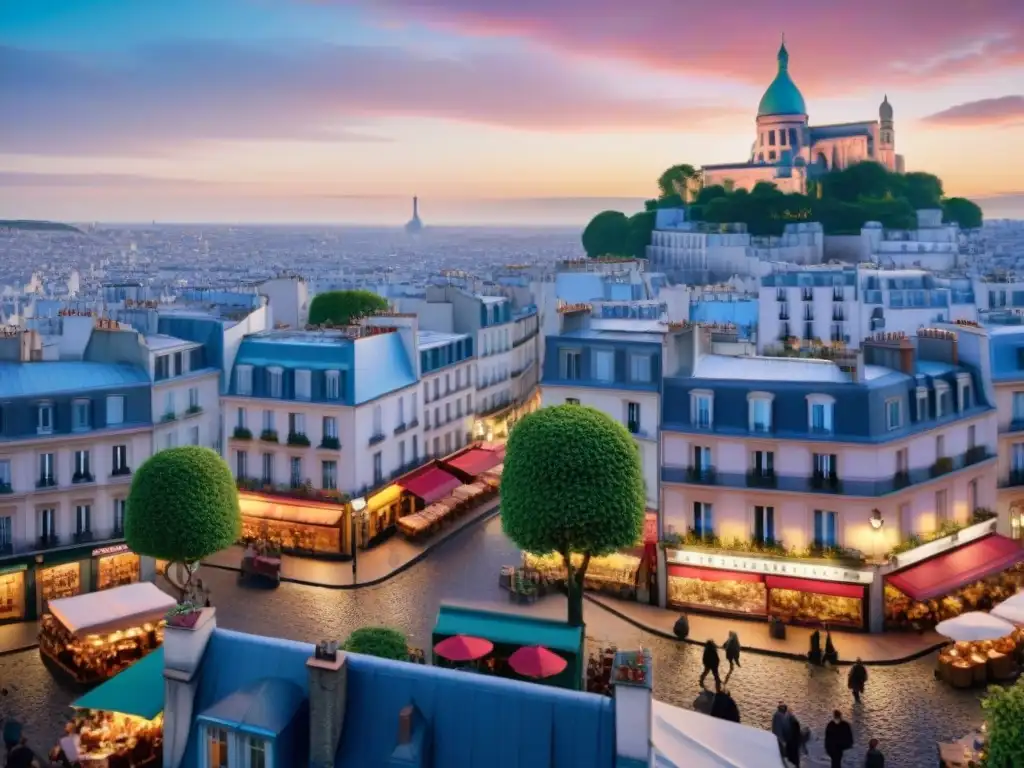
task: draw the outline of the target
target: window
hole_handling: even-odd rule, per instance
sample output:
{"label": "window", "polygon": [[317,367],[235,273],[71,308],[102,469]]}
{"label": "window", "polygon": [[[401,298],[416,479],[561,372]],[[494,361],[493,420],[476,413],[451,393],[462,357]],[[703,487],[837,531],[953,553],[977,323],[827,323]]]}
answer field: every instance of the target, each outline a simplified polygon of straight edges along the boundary
{"label": "window", "polygon": [[579,380],[581,377],[581,352],[577,350],[563,350],[561,354],[561,370],[562,378],[566,380]]}
{"label": "window", "polygon": [[961,410],[970,410],[973,406],[973,389],[970,383],[964,383],[962,387],[961,394],[962,405]]}
{"label": "window", "polygon": [[268,763],[267,756],[267,743],[262,739],[251,736],[247,736],[248,743],[247,747],[248,763],[244,768],[267,768]]}
{"label": "window", "polygon": [[445,423],[451,422],[451,402],[445,404]]}
{"label": "window", "polygon": [[326,438],[337,438],[338,436],[336,417],[331,416],[323,417],[322,424],[323,436]]}
{"label": "window", "polygon": [[10,516],[0,516],[0,549],[11,547],[13,541],[12,520]]}
{"label": "window", "polygon": [[183,363],[183,356],[182,352],[175,352],[173,356],[173,376],[180,376],[184,372]]}
{"label": "window", "polygon": [[972,479],[968,484],[968,511],[972,512],[978,508],[978,479]]}
{"label": "window", "polygon": [[425,382],[423,386],[423,390],[424,400],[425,403],[429,403],[430,401],[429,383]]}
{"label": "window", "polygon": [[834,430],[834,400],[830,397],[813,395],[808,397],[808,403],[809,407],[808,418],[811,433],[818,434],[832,434]]}
{"label": "window", "polygon": [[433,451],[435,456],[440,456],[440,437],[434,437],[433,442]]}
{"label": "window", "polygon": [[968,436],[967,441],[968,445],[968,449],[972,449],[976,447],[976,425],[970,425],[968,428]]}
{"label": "window", "polygon": [[940,523],[948,519],[948,511],[947,494],[946,490],[940,490],[935,492],[935,512],[937,521]]}
{"label": "window", "polygon": [[375,405],[373,412],[373,435],[377,436],[382,434],[382,407],[379,405]]}
{"label": "window", "polygon": [[325,381],[326,399],[331,400],[340,400],[340,371],[327,371],[325,375]]}
{"label": "window", "polygon": [[78,450],[73,453],[74,466],[72,482],[89,482],[93,480],[90,468],[90,454],[88,450]]}
{"label": "window", "polygon": [[200,409],[200,400],[198,387],[190,387],[188,390],[188,406],[189,410],[194,411]]}
{"label": "window", "polygon": [[917,392],[917,419],[919,422],[927,420],[929,417],[929,399],[927,390],[923,388],[919,388]]}
{"label": "window", "polygon": [[170,359],[168,355],[162,355],[157,357],[156,356],[154,367],[154,377],[156,381],[164,380],[170,377],[171,370],[170,367]]}
{"label": "window", "polygon": [[753,394],[748,397],[748,426],[750,431],[764,433],[770,432],[772,428],[772,400],[769,395]]}
{"label": "window", "polygon": [[248,365],[240,365],[236,367],[236,390],[239,395],[247,396],[252,395],[252,367]]}
{"label": "window", "polygon": [[237,408],[236,415],[236,427],[242,429],[246,429],[247,423],[246,408]]}
{"label": "window", "polygon": [[12,480],[10,459],[0,460],[0,487],[6,490],[10,490]]}
{"label": "window", "polygon": [[262,413],[262,429],[265,431],[275,431],[275,411],[266,408]]}
{"label": "window", "polygon": [[270,453],[263,453],[262,458],[262,481],[264,485],[272,485],[274,481],[274,455]]}
{"label": "window", "polygon": [[570,397],[565,400],[566,404],[573,405],[579,405],[580,403],[579,399]]}
{"label": "window", "polygon": [[398,404],[397,427],[404,427],[405,423],[405,406],[404,397],[400,396],[398,400]]}
{"label": "window", "polygon": [[596,350],[594,354],[594,377],[597,381],[604,382],[610,382],[614,381],[614,352],[607,350]]}
{"label": "window", "polygon": [[218,728],[211,728],[207,727],[207,768],[228,768],[229,764],[228,735],[226,730]]}
{"label": "window", "polygon": [[411,394],[410,411],[410,422],[417,420],[418,409],[417,398],[417,392],[413,391]]}
{"label": "window", "polygon": [[437,400],[440,396],[440,378],[435,378],[433,382],[433,399]]}
{"label": "window", "polygon": [[787,142],[787,134],[786,129],[779,129],[779,142],[780,146],[786,146]]}
{"label": "window", "polygon": [[189,428],[189,445],[196,446],[200,445],[200,427],[197,425]]}
{"label": "window", "polygon": [[697,501],[693,503],[693,527],[695,535],[701,538],[710,537],[714,535],[713,509],[711,504]]}
{"label": "window", "polygon": [[301,413],[289,413],[289,434],[300,435],[305,435],[305,415]]}
{"label": "window", "polygon": [[814,547],[819,549],[834,548],[838,546],[836,513],[832,511],[818,510],[814,510],[814,534],[813,543]]}
{"label": "window", "polygon": [[163,448],[166,449],[173,448],[177,446],[177,435],[176,431],[169,431],[164,435],[163,442]]}
{"label": "window", "polygon": [[896,472],[899,474],[906,474],[909,470],[909,453],[907,448],[897,449],[895,453],[895,460]]}
{"label": "window", "polygon": [[406,464],[406,448],[405,441],[403,440],[399,442],[399,466],[403,468]]}
{"label": "window", "polygon": [[431,427],[431,421],[430,417],[431,413],[428,407],[424,412],[424,428],[429,430]]}
{"label": "window", "polygon": [[457,399],[456,404],[456,418],[462,417],[462,401]]}
{"label": "window", "polygon": [[126,445],[122,444],[112,446],[112,473],[116,475],[124,474],[128,471],[127,449]]}
{"label": "window", "polygon": [[383,481],[382,458],[382,453],[378,451],[373,454],[373,480],[374,484],[378,484]]}
{"label": "window", "polygon": [[267,369],[268,390],[268,396],[272,398],[281,398],[283,389],[283,370],[278,367],[272,367]]}
{"label": "window", "polygon": [[769,146],[776,146],[776,134],[775,130],[769,130],[768,135],[769,140],[768,142]]}
{"label": "window", "polygon": [[775,150],[771,150],[768,154],[768,161],[772,161],[776,160],[777,156],[777,154]]}
{"label": "window", "polygon": [[652,359],[650,355],[639,354],[635,354],[630,357],[630,380],[636,383],[650,383],[652,380]]}
{"label": "window", "polygon": [[711,455],[711,451],[710,447],[698,446],[694,446],[693,453],[693,467],[696,472],[702,475],[711,471],[712,466]]}
{"label": "window", "polygon": [[812,458],[814,475],[824,478],[834,478],[837,474],[837,455],[833,454],[813,454]]}
{"label": "window", "polygon": [[56,485],[56,478],[55,453],[41,453],[39,456],[39,486],[43,487]]}
{"label": "window", "polygon": [[114,529],[117,532],[123,532],[126,512],[126,499],[114,499],[113,515]]}
{"label": "window", "polygon": [[945,382],[939,381],[935,381],[935,418],[940,419],[951,412],[951,408],[948,407],[949,403],[949,387]]}
{"label": "window", "polygon": [[754,451],[751,456],[752,462],[752,471],[756,477],[770,477],[774,475],[774,451]]}
{"label": "window", "polygon": [[108,396],[106,399],[106,422],[108,426],[118,425],[124,423],[125,417],[125,398],[122,396]]}
{"label": "window", "polygon": [[1016,423],[1024,422],[1024,392],[1014,392],[1012,400],[1012,421]]}
{"label": "window", "polygon": [[418,436],[413,434],[412,439],[412,462],[418,462],[419,458],[418,447]]}
{"label": "window", "polygon": [[337,490],[337,462],[333,460],[321,461],[322,475],[322,488],[325,490]]}
{"label": "window", "polygon": [[39,532],[41,538],[48,541],[55,539],[57,535],[56,524],[56,508],[43,508],[38,510]]}
{"label": "window", "polygon": [[306,369],[299,369],[294,371],[295,400],[309,401],[311,398],[311,381],[312,375],[310,370]]}
{"label": "window", "polygon": [[754,513],[753,540],[761,544],[769,544],[775,542],[774,521],[774,507],[770,506],[754,506]]}
{"label": "window", "polygon": [[91,509],[90,505],[76,505],[76,533],[80,535],[91,532]]}
{"label": "window", "polygon": [[166,391],[164,400],[165,398],[164,412],[165,416],[176,416],[176,399],[174,391]]}
{"label": "window", "polygon": [[247,451],[241,450],[236,452],[236,478],[240,479],[244,479],[248,478],[247,457]]}
{"label": "window", "polygon": [[302,461],[301,457],[290,457],[290,483],[293,488],[298,487],[303,484]]}
{"label": "window", "polygon": [[452,447],[452,433],[445,433],[444,439],[445,451],[446,455],[451,453]]}
{"label": "window", "polygon": [[40,434],[52,434],[54,427],[54,406],[51,404],[42,404],[38,406],[37,417],[37,432]]}
{"label": "window", "polygon": [[936,459],[938,459],[946,456],[945,450],[945,446],[944,435],[938,435],[936,438]]}
{"label": "window", "polygon": [[693,393],[691,397],[691,423],[698,428],[709,429],[713,426],[713,396],[709,393]]}
{"label": "window", "polygon": [[1012,473],[1024,473],[1024,443],[1014,443],[1011,448],[1011,464],[1010,468]]}
{"label": "window", "polygon": [[902,426],[901,411],[901,404],[899,399],[894,398],[886,401],[885,405],[887,430],[897,430]]}
{"label": "window", "polygon": [[640,434],[641,430],[641,413],[640,404],[635,402],[628,402],[627,407],[627,427],[630,433],[635,434]]}

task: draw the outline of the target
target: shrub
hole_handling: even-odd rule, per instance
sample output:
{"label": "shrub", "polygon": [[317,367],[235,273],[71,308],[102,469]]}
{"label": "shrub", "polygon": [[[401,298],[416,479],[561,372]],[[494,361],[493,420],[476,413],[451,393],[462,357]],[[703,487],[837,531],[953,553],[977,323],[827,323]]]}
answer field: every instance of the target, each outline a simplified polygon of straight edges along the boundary
{"label": "shrub", "polygon": [[408,660],[408,647],[405,635],[398,630],[385,627],[363,627],[352,632],[341,648],[346,651],[388,659],[403,661]]}
{"label": "shrub", "polygon": [[376,293],[364,290],[350,290],[346,291],[333,291],[317,294],[313,299],[310,305],[308,320],[309,324],[316,325],[330,324],[335,325],[349,325],[358,317],[371,314],[376,311],[389,309],[387,301]]}
{"label": "shrub", "polygon": [[985,764],[988,768],[1016,768],[1024,762],[1024,685],[1019,681],[1010,687],[990,686],[982,704],[988,736]]}

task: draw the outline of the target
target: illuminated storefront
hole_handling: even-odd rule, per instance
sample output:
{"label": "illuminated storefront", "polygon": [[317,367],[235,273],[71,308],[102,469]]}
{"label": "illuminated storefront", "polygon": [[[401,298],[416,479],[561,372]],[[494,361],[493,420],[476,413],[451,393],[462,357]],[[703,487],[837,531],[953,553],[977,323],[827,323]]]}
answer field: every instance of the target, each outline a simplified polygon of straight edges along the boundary
{"label": "illuminated storefront", "polygon": [[51,566],[40,566],[36,571],[36,594],[39,614],[45,613],[48,601],[62,598],[76,596],[82,593],[82,562],[75,561]]}
{"label": "illuminated storefront", "polygon": [[348,505],[285,498],[252,493],[239,493],[239,502],[242,519],[242,540],[247,541],[264,541],[285,551],[328,556],[337,556],[348,552],[347,522],[349,511]]}
{"label": "illuminated storefront", "polygon": [[103,590],[135,583],[141,581],[141,560],[140,556],[130,551],[126,544],[95,549],[91,554],[95,561],[95,591]]}
{"label": "illuminated storefront", "polygon": [[472,431],[472,440],[490,443],[501,443],[507,440],[509,432],[516,422],[525,416],[541,408],[541,395],[538,389],[524,404],[512,403],[474,420]]}
{"label": "illuminated storefront", "polygon": [[412,504],[403,497],[403,489],[397,482],[366,498],[366,507],[359,517],[357,528],[357,541],[361,548],[372,546],[384,538],[394,530],[398,518],[412,511]]}
{"label": "illuminated storefront", "polygon": [[26,611],[25,603],[26,593],[26,566],[21,565],[0,570],[0,623],[24,620]]}
{"label": "illuminated storefront", "polygon": [[[635,599],[643,556],[643,548],[629,551],[614,553],[608,556],[592,558],[584,578],[584,589],[603,593],[625,599]],[[566,569],[561,555],[555,554],[543,556],[538,556],[527,553],[524,557],[524,566],[536,570],[549,582],[565,584],[566,579]],[[573,564],[578,567],[582,561],[582,556],[576,553],[573,557]]]}

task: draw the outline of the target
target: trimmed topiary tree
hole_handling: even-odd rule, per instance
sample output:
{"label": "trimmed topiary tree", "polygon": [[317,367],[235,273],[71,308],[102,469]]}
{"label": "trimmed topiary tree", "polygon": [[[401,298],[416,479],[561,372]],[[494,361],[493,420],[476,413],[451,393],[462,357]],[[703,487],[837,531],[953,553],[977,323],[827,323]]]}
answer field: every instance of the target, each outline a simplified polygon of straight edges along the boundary
{"label": "trimmed topiary tree", "polygon": [[[582,625],[582,584],[592,557],[606,555],[622,548],[634,546],[643,534],[646,494],[638,447],[625,427],[596,409],[577,405],[562,405],[541,409],[518,422],[508,441],[500,491],[502,523],[505,534],[522,549],[535,554],[560,553],[567,569],[568,623]],[[575,553],[583,556],[580,566],[575,569],[571,557]]]}
{"label": "trimmed topiary tree", "polygon": [[346,290],[342,291],[333,291],[317,294],[310,304],[308,323],[314,325],[332,324],[337,325],[349,325],[358,317],[388,309],[388,302],[378,294],[364,290]]}
{"label": "trimmed topiary tree", "polygon": [[236,484],[228,467],[221,457],[211,449],[195,446],[166,449],[152,456],[136,470],[126,503],[125,540],[136,553],[184,565],[187,576],[182,584],[173,581],[172,569],[168,569],[168,580],[181,591],[183,601],[189,593],[192,573],[200,560],[235,543],[241,534],[241,521]]}
{"label": "trimmed topiary tree", "polygon": [[401,661],[408,661],[409,657],[408,645],[405,635],[398,630],[385,627],[363,627],[352,632],[341,648],[345,651]]}
{"label": "trimmed topiary tree", "polygon": [[987,768],[1016,768],[1024,763],[1024,683],[1019,681],[1010,687],[990,686],[986,696],[982,701],[987,733],[986,757],[983,764]]}

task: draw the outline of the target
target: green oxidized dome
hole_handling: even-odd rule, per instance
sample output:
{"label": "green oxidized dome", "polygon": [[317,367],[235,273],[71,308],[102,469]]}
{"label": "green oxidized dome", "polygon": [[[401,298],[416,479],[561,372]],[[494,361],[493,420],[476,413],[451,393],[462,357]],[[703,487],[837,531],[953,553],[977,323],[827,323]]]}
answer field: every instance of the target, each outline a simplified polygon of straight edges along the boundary
{"label": "green oxidized dome", "polygon": [[793,82],[788,72],[789,55],[783,42],[778,53],[778,73],[761,99],[758,110],[758,117],[777,115],[806,115],[806,107],[804,99],[798,88]]}

